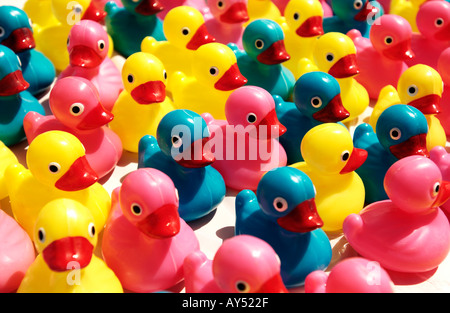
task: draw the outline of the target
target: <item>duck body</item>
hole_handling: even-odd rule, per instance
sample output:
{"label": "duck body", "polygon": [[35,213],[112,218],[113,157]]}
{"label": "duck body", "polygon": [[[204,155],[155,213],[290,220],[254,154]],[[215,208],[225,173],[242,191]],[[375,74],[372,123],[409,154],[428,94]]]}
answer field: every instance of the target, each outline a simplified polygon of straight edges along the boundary
{"label": "duck body", "polygon": [[389,13],[392,14],[398,15],[404,18],[408,21],[412,28],[413,32],[419,32],[416,20],[417,14],[422,4],[426,2],[426,0],[415,0],[411,1],[399,0],[392,0],[390,6]]}
{"label": "duck body", "polygon": [[0,141],[0,161],[1,159],[0,166],[0,199],[4,199],[4,198],[8,197],[6,183],[8,182],[4,179],[4,175],[6,170],[10,165],[14,164],[19,163],[18,159],[14,152],[7,147],[4,143]]}
{"label": "duck body", "polygon": [[441,112],[435,116],[439,119],[439,120],[447,136],[450,134],[450,112],[449,108],[450,94],[450,86],[449,88],[450,81],[450,77],[448,67],[450,60],[450,49],[448,48],[443,51],[439,57],[438,62],[438,71],[440,74],[444,84],[444,86],[441,98]]}

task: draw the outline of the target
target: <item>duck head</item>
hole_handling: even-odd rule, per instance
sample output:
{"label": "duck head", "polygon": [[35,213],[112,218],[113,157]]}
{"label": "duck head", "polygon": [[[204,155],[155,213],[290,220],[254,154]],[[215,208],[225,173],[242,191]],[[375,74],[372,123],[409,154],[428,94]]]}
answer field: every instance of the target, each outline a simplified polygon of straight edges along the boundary
{"label": "duck head", "polygon": [[64,26],[71,27],[77,23],[81,20],[85,19],[85,15],[91,3],[91,0],[78,0],[74,1],[64,0],[51,0],[52,11],[57,20]]}
{"label": "duck head", "polygon": [[294,0],[288,2],[285,9],[284,14],[286,22],[290,29],[294,30],[297,35],[301,37],[314,37],[322,35],[324,33],[323,28],[323,9],[321,3],[317,0],[309,0],[305,1],[299,0]]}
{"label": "duck head", "polygon": [[290,59],[290,56],[285,48],[284,41],[284,34],[281,27],[274,21],[267,19],[259,19],[251,22],[245,29],[242,36],[243,46],[246,53],[254,60],[264,64],[270,65],[279,64]]}
{"label": "duck head", "polygon": [[340,85],[334,77],[324,72],[317,71],[303,74],[296,82],[293,94],[294,102],[301,113],[320,122],[335,122],[342,121],[350,115],[348,111],[344,107],[342,103]]}
{"label": "duck head", "polygon": [[119,200],[122,212],[127,219],[144,234],[152,238],[158,239],[169,238],[174,236],[180,232],[180,217],[178,211],[179,200],[177,191],[171,179],[165,174],[158,170],[150,168],[140,168],[128,174],[123,181],[119,191]]}
{"label": "duck head", "polygon": [[31,173],[40,183],[65,191],[75,191],[87,188],[93,184],[98,180],[98,176],[90,166],[86,158],[84,146],[75,136],[69,133],[61,131],[48,131],[35,137],[29,146],[26,156],[26,162]]}
{"label": "duck head", "polygon": [[206,0],[206,4],[210,10],[211,14],[219,21],[223,23],[230,24],[234,24],[247,22],[249,19],[247,8],[247,0]]}
{"label": "duck head", "polygon": [[275,220],[279,226],[288,231],[298,233],[303,233],[312,231],[323,226],[323,222],[317,211],[315,201],[315,188],[312,182],[308,176],[300,170],[290,167],[279,167],[266,173],[259,182],[257,189],[256,194],[261,210],[266,214],[268,218]]}
{"label": "duck head", "polygon": [[122,0],[122,3],[125,9],[136,14],[147,16],[154,15],[162,11],[164,8],[160,1],[156,0]]}
{"label": "duck head", "polygon": [[0,45],[0,97],[3,97],[15,95],[27,89],[30,85],[23,77],[20,60],[16,54],[9,48],[3,45]]}
{"label": "duck head", "polygon": [[35,48],[36,44],[34,39],[32,27],[29,19],[26,13],[20,9],[12,6],[8,6],[0,6],[0,44],[7,46],[16,53],[18,53]]}
{"label": "duck head", "polygon": [[69,271],[75,268],[80,269],[84,268],[90,264],[94,249],[97,243],[98,236],[92,215],[88,208],[77,201],[64,198],[59,198],[48,203],[42,208],[36,221],[34,232],[34,242],[37,250],[42,256],[51,271],[60,272]]}
{"label": "duck head", "polygon": [[332,3],[332,9],[336,16],[348,23],[361,22],[368,21],[372,17],[373,17],[380,12],[380,8],[372,4],[370,0],[337,0]]}
{"label": "duck head", "polygon": [[431,38],[436,40],[445,41],[445,42],[450,40],[450,4],[445,1],[445,2],[440,3],[440,1],[435,3],[430,1],[430,3],[426,2],[421,5],[416,17],[417,27],[422,35],[428,38]]}
{"label": "duck head", "polygon": [[144,105],[150,105],[156,103],[160,103],[164,101],[166,97],[166,88],[167,74],[163,63],[155,56],[149,53],[141,52],[137,52],[128,57],[125,62],[122,69],[122,79],[125,89],[137,103]]}
{"label": "duck head", "polygon": [[256,237],[248,235],[238,235],[224,241],[215,254],[212,264],[213,273],[215,281],[224,292],[233,293],[288,293],[280,274],[280,267],[281,265],[279,257],[270,245],[264,241]]}

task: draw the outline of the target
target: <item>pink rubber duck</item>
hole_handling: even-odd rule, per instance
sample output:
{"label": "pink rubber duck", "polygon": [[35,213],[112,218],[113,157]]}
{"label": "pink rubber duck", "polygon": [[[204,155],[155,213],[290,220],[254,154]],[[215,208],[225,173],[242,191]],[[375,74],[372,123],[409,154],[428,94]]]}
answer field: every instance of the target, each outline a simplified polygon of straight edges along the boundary
{"label": "pink rubber duck", "polygon": [[446,1],[427,1],[421,5],[416,17],[416,21],[419,33],[414,33],[413,35],[411,44],[415,57],[406,63],[410,66],[417,64],[423,64],[428,65],[437,70],[437,63],[440,55],[450,44],[450,4]]}
{"label": "pink rubber duck", "polygon": [[450,182],[443,181],[441,171],[433,161],[423,156],[409,156],[398,161],[390,167],[386,174],[384,182],[385,190],[390,199],[373,203],[367,206],[358,214],[351,214],[345,220],[343,226],[344,234],[350,244],[362,257],[379,262],[382,267],[388,270],[411,273],[425,272],[435,269],[447,256],[450,250],[450,227],[448,219],[440,207],[450,196]]}
{"label": "pink rubber duck", "polygon": [[158,2],[162,5],[163,9],[163,10],[156,15],[163,21],[165,17],[170,10],[176,7],[181,6],[188,6],[193,7],[197,9],[201,12],[204,13],[208,12],[208,9],[206,5],[205,0],[159,0]]}
{"label": "pink rubber duck", "polygon": [[443,92],[441,96],[441,109],[440,113],[436,115],[445,131],[446,135],[450,137],[450,47],[443,51],[439,57],[438,62],[438,67],[437,69],[443,81],[444,85]]}
{"label": "pink rubber duck", "polygon": [[91,81],[98,90],[102,104],[107,110],[111,111],[120,93],[123,89],[122,77],[119,69],[108,56],[109,45],[109,41],[107,32],[99,23],[88,20],[83,20],[73,26],[70,31],[68,38],[68,48],[70,63],[68,67],[60,73],[59,79],[69,76],[77,76],[85,78]]}
{"label": "pink rubber duck", "polygon": [[[438,166],[441,171],[442,176],[444,180],[449,181],[450,181],[450,155],[444,147],[440,146],[435,146],[434,148],[430,150],[430,159]],[[441,207],[441,208],[444,212],[449,218],[450,220],[450,202],[448,201],[439,206]]]}
{"label": "pink rubber duck", "polygon": [[17,223],[15,219],[10,216],[0,208],[0,289],[0,293],[15,292],[19,286],[28,268],[33,262],[35,258],[35,253],[34,246],[31,239],[22,227]]}
{"label": "pink rubber duck", "polygon": [[341,261],[332,268],[330,272],[318,271],[314,271],[307,276],[305,282],[305,292],[308,293],[393,293],[393,283],[388,273],[382,268],[378,262],[359,257],[351,257]]}
{"label": "pink rubber duck", "polygon": [[278,120],[275,110],[275,104],[271,94],[262,88],[254,86],[243,86],[232,92],[225,103],[225,115],[227,120],[216,120],[209,114],[202,115],[208,125],[211,135],[211,142],[215,142],[213,150],[216,160],[212,166],[221,173],[227,187],[237,190],[248,189],[255,190],[262,176],[268,171],[274,168],[286,165],[287,159],[286,152],[277,139],[287,130]]}
{"label": "pink rubber duck", "polygon": [[103,234],[102,251],[105,262],[116,274],[125,289],[136,292],[153,292],[167,290],[181,282],[184,278],[183,273],[183,262],[186,256],[195,251],[199,250],[199,242],[194,232],[178,214],[178,193],[171,179],[161,171],[150,168],[143,168],[130,172],[124,179],[121,186],[116,188],[112,194],[112,210]]}
{"label": "pink rubber duck", "polygon": [[256,237],[248,235],[238,235],[225,240],[216,252],[213,260],[208,259],[204,253],[200,251],[194,252],[187,256],[184,262],[185,286],[186,293],[283,293],[288,292],[282,280],[280,273],[280,260],[277,254],[269,244],[262,240]]}
{"label": "pink rubber duck", "polygon": [[408,21],[400,16],[392,14],[384,14],[375,21],[370,30],[369,38],[362,37],[359,31],[355,29],[351,30],[347,34],[353,41],[357,50],[356,57],[360,73],[354,78],[365,87],[368,92],[371,99],[377,99],[382,88],[387,85],[397,86],[397,82],[401,75],[409,66],[404,62],[414,57],[411,47],[412,30]]}
{"label": "pink rubber duck", "polygon": [[35,112],[29,112],[24,119],[24,128],[29,144],[33,141],[35,137],[44,132],[52,130],[59,130],[71,133],[77,137],[85,147],[87,160],[99,177],[103,177],[112,171],[122,156],[122,144],[120,138],[110,129],[105,125],[113,119],[113,115],[103,107],[96,88],[89,80],[81,77],[72,76],[61,79],[56,82],[51,91],[49,97],[49,106],[53,115],[44,116]]}

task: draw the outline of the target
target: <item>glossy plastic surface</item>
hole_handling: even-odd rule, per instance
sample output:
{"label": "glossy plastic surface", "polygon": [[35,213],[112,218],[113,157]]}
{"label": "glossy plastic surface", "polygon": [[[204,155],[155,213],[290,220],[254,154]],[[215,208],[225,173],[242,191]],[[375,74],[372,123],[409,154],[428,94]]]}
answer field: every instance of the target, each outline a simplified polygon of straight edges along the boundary
{"label": "glossy plastic surface", "polygon": [[208,259],[204,253],[200,251],[194,252],[188,255],[184,262],[185,289],[187,293],[281,293],[288,292],[283,283],[280,273],[280,260],[273,248],[266,242],[256,237],[247,235],[238,235],[224,241],[215,253],[213,260]]}
{"label": "glossy plastic surface", "polygon": [[24,117],[24,127],[28,142],[31,143],[35,137],[44,132],[51,130],[59,130],[71,133],[77,137],[83,145],[86,151],[86,157],[89,164],[96,173],[99,178],[103,177],[113,170],[122,156],[122,144],[120,139],[107,125],[114,117],[109,111],[104,108],[100,99],[96,87],[88,80],[81,77],[72,76],[58,80],[53,87],[49,96],[49,107],[53,115],[44,116],[35,112],[31,112]]}
{"label": "glossy plastic surface", "polygon": [[269,243],[281,259],[281,274],[284,283],[288,288],[302,285],[307,275],[316,270],[324,270],[329,265],[331,258],[331,247],[327,236],[321,228],[323,223],[317,212],[315,202],[315,188],[310,178],[303,172],[290,167],[279,167],[265,174],[259,183],[256,193],[249,190],[243,190],[237,195],[235,204],[236,214],[235,235],[241,235],[245,234],[255,236]]}
{"label": "glossy plastic surface", "polygon": [[443,51],[439,57],[438,62],[438,71],[441,77],[444,84],[444,89],[442,93],[441,100],[441,112],[436,116],[439,120],[447,136],[450,134],[450,48],[448,48]]}
{"label": "glossy plastic surface", "polygon": [[389,7],[389,13],[398,15],[404,18],[408,21],[412,28],[413,32],[418,32],[418,29],[416,21],[417,14],[420,7],[427,0],[392,0]]}
{"label": "glossy plastic surface", "polygon": [[[441,146],[437,146],[430,150],[430,158],[439,168],[441,172],[443,180],[448,181],[450,181],[450,156],[447,152],[445,148]],[[439,207],[448,215],[446,216],[450,217],[450,204],[447,200],[447,202],[444,203]]]}
{"label": "glossy plastic surface", "polygon": [[7,191],[7,182],[4,177],[5,172],[8,167],[13,164],[19,163],[18,159],[14,152],[7,147],[1,140],[0,143],[0,199],[4,199],[8,196]]}
{"label": "glossy plastic surface", "polygon": [[248,9],[249,20],[244,24],[244,28],[253,21],[259,19],[268,19],[276,21],[282,16],[281,12],[275,4],[270,0],[248,0],[248,5],[247,3]]}
{"label": "glossy plastic surface", "polygon": [[103,234],[102,251],[106,263],[117,275],[125,289],[137,292],[154,292],[167,290],[183,280],[183,262],[186,256],[194,251],[199,250],[199,243],[193,230],[178,216],[178,198],[175,186],[169,177],[157,169],[145,169],[141,168],[128,174],[123,181],[121,186],[116,188],[113,192],[112,211]]}
{"label": "glossy plastic surface", "polygon": [[352,247],[363,257],[379,262],[383,268],[401,272],[425,272],[435,269],[445,259],[450,249],[450,226],[447,218],[439,206],[447,201],[450,196],[450,183],[442,180],[441,172],[434,162],[423,156],[409,156],[398,161],[392,165],[386,174],[385,181],[385,188],[390,200],[380,201],[367,206],[358,214],[352,214],[344,221],[344,234]]}

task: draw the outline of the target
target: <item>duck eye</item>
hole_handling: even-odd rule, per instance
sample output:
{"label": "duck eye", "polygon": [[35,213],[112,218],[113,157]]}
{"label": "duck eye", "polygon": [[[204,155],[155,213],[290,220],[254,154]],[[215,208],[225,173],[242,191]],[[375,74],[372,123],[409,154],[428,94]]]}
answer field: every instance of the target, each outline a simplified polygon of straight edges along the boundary
{"label": "duck eye", "polygon": [[164,70],[163,75],[165,80],[167,80],[167,74],[166,70]]}
{"label": "duck eye", "polygon": [[255,42],[255,47],[258,49],[262,49],[264,46],[264,41],[260,39],[257,39]]}
{"label": "duck eye", "polygon": [[91,238],[93,238],[95,235],[95,227],[94,223],[90,223],[88,227],[88,233]]}
{"label": "duck eye", "polygon": [[435,21],[435,26],[440,27],[444,24],[444,20],[441,18],[437,18]]}
{"label": "duck eye", "polygon": [[334,55],[333,53],[330,53],[326,54],[326,59],[327,61],[332,62],[334,59]]}
{"label": "duck eye", "polygon": [[238,292],[241,293],[248,293],[250,289],[250,288],[249,284],[244,281],[237,281],[235,285]]}
{"label": "duck eye", "polygon": [[440,187],[440,183],[438,182],[436,182],[433,187],[432,194],[434,196],[435,196],[439,193]]}
{"label": "duck eye", "polygon": [[55,174],[59,172],[61,168],[60,164],[59,164],[55,162],[51,162],[48,166],[48,168],[50,172]]}
{"label": "duck eye", "polygon": [[67,44],[68,47],[70,43],[70,36],[68,36],[66,44]]}
{"label": "duck eye", "polygon": [[218,1],[217,3],[217,7],[220,8],[222,8],[224,5],[223,1]]}
{"label": "duck eye", "polygon": [[185,27],[183,29],[182,27],[182,31],[181,29],[183,35],[187,36],[190,32],[189,28]]}
{"label": "duck eye", "polygon": [[219,71],[217,67],[214,66],[210,68],[209,71],[212,76],[217,76],[219,73]]}
{"label": "duck eye", "polygon": [[74,5],[72,11],[73,9],[73,12],[77,14],[81,14],[81,13],[83,9],[81,5]]}
{"label": "duck eye", "polygon": [[393,42],[393,38],[390,36],[386,36],[384,40],[384,42],[388,45],[389,45]]}
{"label": "duck eye", "polygon": [[134,81],[134,76],[131,74],[130,73],[127,77],[127,79],[129,83],[133,83]]}
{"label": "duck eye", "polygon": [[42,228],[39,228],[38,232],[37,235],[38,233],[38,238],[39,242],[44,243],[46,238],[46,236],[44,228],[40,227]]}
{"label": "duck eye", "polygon": [[281,197],[278,197],[274,199],[273,204],[274,208],[279,212],[283,212],[287,210],[288,209],[288,205],[286,200],[285,199]]}
{"label": "duck eye", "polygon": [[133,203],[131,207],[131,210],[134,215],[138,216],[142,214],[142,209],[139,204]]}
{"label": "duck eye", "polygon": [[103,40],[99,40],[98,42],[98,46],[99,50],[102,50],[100,51],[104,50],[106,45],[105,46],[105,41]]}
{"label": "duck eye", "polygon": [[350,158],[350,152],[346,150],[347,151],[344,151],[341,155],[341,160],[345,162],[346,161]]}
{"label": "duck eye", "polygon": [[257,121],[257,117],[256,114],[252,113],[250,113],[246,116],[248,117],[246,118],[248,122],[252,124],[256,122]]}
{"label": "duck eye", "polygon": [[84,112],[84,105],[80,103],[75,103],[71,105],[70,109],[70,113],[75,116],[79,116],[80,115]]}
{"label": "duck eye", "polygon": [[182,138],[181,140],[180,136],[174,135],[174,137],[173,135],[171,139],[172,145],[173,147],[178,148],[182,145]]}
{"label": "duck eye", "polygon": [[320,108],[322,105],[322,101],[320,97],[316,96],[311,99],[311,105],[315,108]]}
{"label": "duck eye", "polygon": [[407,90],[407,92],[409,96],[413,96],[417,95],[418,91],[418,87],[415,85],[410,85]]}
{"label": "duck eye", "polygon": [[390,136],[393,140],[397,140],[401,138],[401,132],[399,128],[392,128],[390,131]]}
{"label": "duck eye", "polygon": [[296,12],[295,14],[294,12],[293,19],[297,21],[297,19],[298,21],[300,17],[299,13]]}
{"label": "duck eye", "polygon": [[354,8],[358,10],[362,8],[363,4],[364,3],[360,0],[355,0],[353,4]]}

